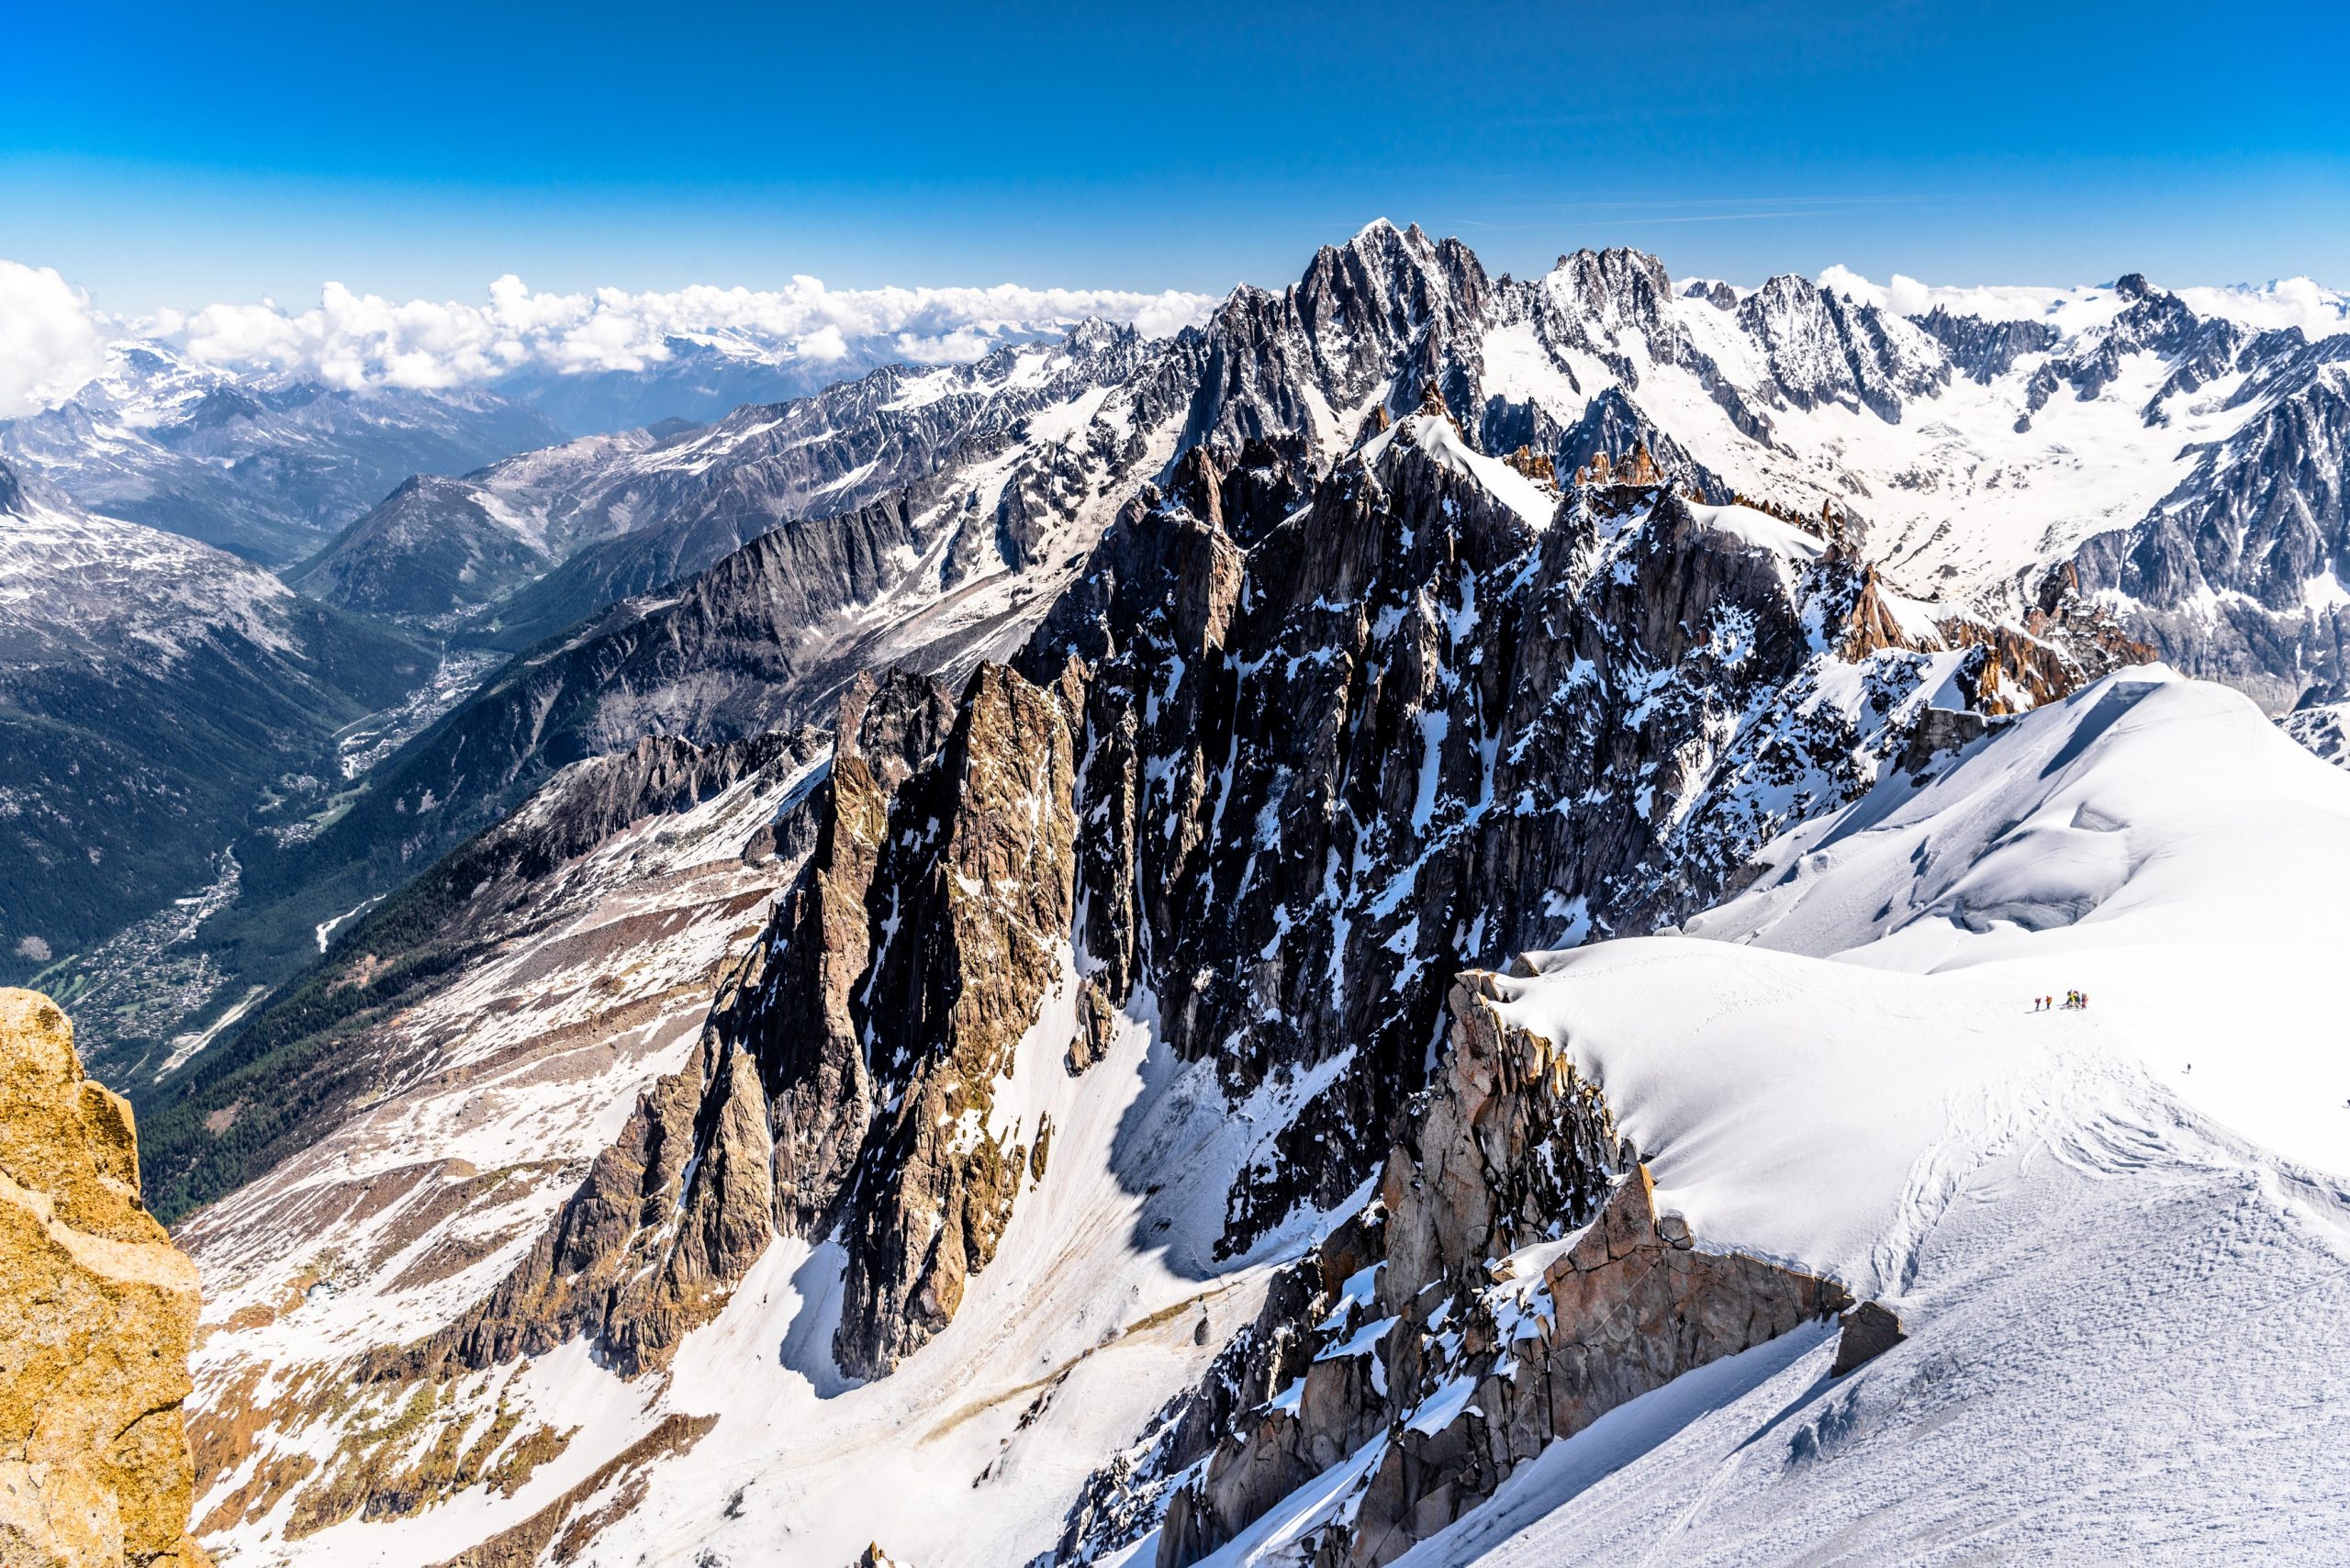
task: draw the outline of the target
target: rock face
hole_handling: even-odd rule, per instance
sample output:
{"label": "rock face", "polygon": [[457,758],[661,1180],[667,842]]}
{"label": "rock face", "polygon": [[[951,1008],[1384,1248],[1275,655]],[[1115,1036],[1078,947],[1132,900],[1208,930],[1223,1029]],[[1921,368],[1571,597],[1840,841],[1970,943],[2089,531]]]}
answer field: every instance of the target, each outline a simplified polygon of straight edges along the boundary
{"label": "rock face", "polygon": [[1422,1080],[1448,978],[1461,968],[1600,932],[1651,929],[1706,902],[1736,867],[1781,827],[1863,790],[1923,715],[1932,682],[1980,661],[1909,604],[1899,642],[1854,635],[1855,612],[1889,604],[1835,539],[1746,508],[1704,508],[1655,487],[1584,485],[1565,497],[1469,449],[1447,414],[1412,414],[1341,461],[1329,479],[1304,493],[1274,447],[1199,448],[1178,465],[1168,490],[1131,505],[1021,657],[1033,680],[1080,659],[1088,679],[1078,945],[1112,1000],[1147,987],[1164,1036],[1180,1057],[1214,1060],[1233,1093],[1247,1093],[1278,1071],[1348,1058],[1232,1194],[1229,1243],[1237,1249],[1303,1199],[1334,1204],[1367,1172],[1361,1156]]}
{"label": "rock face", "polygon": [[1897,1316],[1876,1301],[1863,1303],[1845,1315],[1838,1351],[1829,1375],[1841,1378],[1907,1339],[1907,1335]]}
{"label": "rock face", "polygon": [[83,1075],[65,1016],[46,998],[28,991],[0,989],[0,1560],[14,1568],[203,1568],[209,1561],[187,1533],[192,1471],[181,1405],[192,1389],[186,1362],[200,1301],[196,1271],[140,1203],[136,1140],[128,1103]]}
{"label": "rock face", "polygon": [[[1045,1128],[999,1121],[993,1101],[1048,992],[1063,985],[1072,905],[1077,700],[1073,687],[1038,687],[1002,666],[981,666],[959,696],[920,678],[859,678],[843,700],[834,767],[815,805],[823,824],[806,868],[712,1012],[712,1023],[687,1070],[658,1083],[520,1268],[457,1327],[386,1366],[487,1365],[588,1332],[623,1372],[661,1365],[684,1332],[712,1315],[775,1235],[840,1235],[847,1252],[846,1304],[834,1355],[850,1375],[878,1376],[951,1318],[968,1276],[987,1265],[1021,1185],[1042,1176]],[[1063,1072],[1069,1039],[1055,1037],[1030,1065]]]}
{"label": "rock face", "polygon": [[[675,1177],[699,1088],[698,1055],[711,1007],[809,853],[831,738],[815,730],[706,749],[666,738],[565,769],[518,813],[343,929],[311,981],[263,1009],[249,1037],[254,1054],[215,1080],[220,1097],[178,1103],[144,1120],[148,1145],[166,1144],[151,1191],[157,1202],[211,1199],[179,1226],[179,1238],[203,1268],[208,1305],[189,1430],[197,1467],[198,1529],[207,1539],[247,1542],[262,1519],[289,1541],[347,1520],[403,1518],[474,1485],[509,1495],[565,1446],[569,1425],[537,1419],[498,1390],[401,1380],[413,1364],[365,1324],[416,1325],[401,1339],[455,1324],[482,1305],[567,1202],[573,1210],[534,1286],[505,1298],[507,1322],[483,1338],[522,1344],[524,1307],[551,1333],[601,1334],[610,1299],[624,1296],[636,1347],[683,1330],[697,1253],[689,1237],[667,1263],[666,1208],[643,1209],[645,1170]],[[616,1263],[640,1229],[655,1272],[628,1291],[588,1266],[609,1247]],[[221,1196],[239,1153],[269,1169]],[[619,1150],[612,1123],[657,1089]],[[326,1331],[285,1333],[297,1313]],[[551,1280],[558,1254],[580,1277]],[[455,1365],[446,1343],[426,1366]],[[510,1145],[498,1127],[535,1128]]]}
{"label": "rock face", "polygon": [[[321,842],[349,862],[426,857],[566,758],[605,752],[615,801],[674,774],[688,795],[768,726],[837,712],[830,768],[776,833],[796,846],[722,962],[693,969],[701,1008],[607,1103],[633,1111],[609,1146],[586,1132],[535,1177],[528,1216],[484,1228],[419,1343],[369,1358],[371,1408],[417,1374],[484,1388],[494,1366],[578,1337],[622,1374],[656,1374],[780,1236],[801,1238],[838,1314],[830,1372],[890,1375],[967,1306],[1032,1185],[1093,1154],[1079,1120],[1041,1116],[1037,1073],[1069,1095],[1136,1023],[1163,1069],[1251,1133],[1207,1169],[1224,1219],[1194,1249],[1210,1270],[1319,1215],[1352,1215],[1278,1278],[1204,1383],[1087,1486],[1062,1548],[1076,1556],[1164,1523],[1170,1562],[1212,1550],[1303,1478],[1353,1457],[1360,1483],[1321,1545],[1327,1562],[1381,1562],[1479,1499],[1533,1450],[1646,1388],[1841,1305],[1829,1283],[1705,1249],[1680,1215],[1652,1214],[1639,1160],[1556,1048],[1504,1028],[1481,980],[1447,1000],[1452,979],[1538,948],[1668,926],[1709,905],[1776,834],[2143,654],[2092,562],[2020,565],[1979,600],[1914,598],[1914,550],[1864,562],[1863,505],[1907,521],[1953,469],[1886,474],[1817,446],[1821,420],[1862,434],[1986,385],[2097,398],[2160,356],[2183,388],[2239,350],[2135,290],[2117,330],[2046,371],[2053,331],[1943,317],[1921,328],[1799,279],[1676,298],[1660,264],[1633,252],[1579,252],[1531,283],[1487,276],[1464,247],[1381,223],[1320,255],[1292,288],[1237,291],[1205,326],[1061,383],[1061,403],[1006,396],[976,431],[894,371],[817,408],[751,410],[711,430],[516,460],[505,476],[558,492],[591,457],[612,520],[643,504],[676,520],[588,545],[574,563],[640,584],[737,530],[749,544],[532,650],[398,757]],[[233,1040],[195,1069],[187,1103],[258,1141],[263,1123],[215,1072],[255,1061]],[[311,1520],[416,1507],[406,1482],[306,1505]],[[877,477],[918,447],[937,472],[905,484]],[[618,1027],[619,1007],[577,1017],[582,1042]],[[264,1486],[237,1505],[254,1521],[276,1506]],[[397,900],[351,930],[394,931]],[[498,915],[519,955],[538,935]],[[785,519],[820,492],[838,511]]]}
{"label": "rock face", "polygon": [[2313,688],[2280,722],[2287,733],[2315,756],[2339,766],[2350,767],[2350,701],[2342,700],[2340,687]]}

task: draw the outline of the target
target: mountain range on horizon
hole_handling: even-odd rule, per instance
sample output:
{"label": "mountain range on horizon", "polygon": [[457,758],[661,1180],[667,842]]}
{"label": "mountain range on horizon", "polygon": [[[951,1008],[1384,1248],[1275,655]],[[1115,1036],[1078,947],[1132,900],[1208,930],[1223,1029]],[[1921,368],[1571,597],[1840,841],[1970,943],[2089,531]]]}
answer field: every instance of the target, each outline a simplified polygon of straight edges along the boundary
{"label": "mountain range on horizon", "polygon": [[356,388],[142,340],[0,437],[0,981],[54,998],[84,1064],[136,1111],[136,1183],[204,1280],[186,1400],[188,1531],[222,1562],[814,1564],[1500,1568],[1665,1551],[1697,1561],[2322,1561],[2343,1529],[2329,1336],[2343,1322],[2350,1113],[2330,992],[2350,849],[2350,313],[2321,288],[1934,287],[1831,271],[1733,286],[1627,248],[1572,251],[1537,276],[1492,273],[1467,244],[1381,219],[1312,255],[1293,284],[993,324],[926,361],[899,328],[825,352],[681,327],[654,363]]}

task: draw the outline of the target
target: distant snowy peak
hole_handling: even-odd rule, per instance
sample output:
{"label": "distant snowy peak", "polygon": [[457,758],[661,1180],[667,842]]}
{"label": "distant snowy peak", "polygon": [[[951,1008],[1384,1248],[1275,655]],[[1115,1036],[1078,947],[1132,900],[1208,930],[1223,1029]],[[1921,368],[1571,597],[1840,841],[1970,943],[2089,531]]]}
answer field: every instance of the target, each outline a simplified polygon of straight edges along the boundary
{"label": "distant snowy peak", "polygon": [[[483,610],[493,634],[529,643],[622,598],[688,577],[776,527],[844,516],[890,496],[920,490],[914,506],[937,520],[978,509],[962,546],[928,568],[934,589],[1024,566],[1072,513],[1091,506],[1107,518],[1106,478],[1113,472],[1139,484],[1147,451],[1166,459],[1177,405],[1147,372],[1164,352],[1132,327],[1089,319],[1052,341],[1007,344],[968,364],[885,366],[789,402],[744,404],[702,427],[589,437],[502,460],[464,478],[407,486],[297,574],[306,589],[348,609],[424,614]],[[885,576],[914,570],[910,555]]]}
{"label": "distant snowy peak", "polygon": [[9,669],[16,673],[56,662],[101,664],[114,656],[142,664],[178,662],[206,639],[223,634],[279,654],[293,651],[284,610],[293,595],[275,577],[222,552],[172,533],[28,498],[12,468],[0,462],[0,628],[7,636]]}
{"label": "distant snowy peak", "polygon": [[466,471],[509,453],[550,444],[563,432],[538,412],[481,389],[337,391],[315,380],[276,375],[247,376],[202,364],[157,342],[122,342],[107,348],[102,370],[64,402],[0,424],[0,455],[84,508],[205,541],[267,565],[300,560],[412,474]]}
{"label": "distant snowy peak", "polygon": [[[1493,458],[1524,449],[1561,473],[1646,446],[1665,481],[1712,504],[1745,497],[1808,515],[1831,503],[1894,582],[1998,621],[2019,617],[2049,571],[2069,561],[2170,655],[2281,705],[2339,662],[2322,585],[2348,573],[2333,482],[2342,446],[2330,409],[2336,342],[2209,313],[2135,275],[2097,289],[1975,292],[1875,287],[1851,274],[1774,277],[1750,290],[1702,279],[1676,285],[1657,258],[1625,249],[1573,252],[1531,281],[1489,274],[1466,245],[1382,220],[1318,252],[1287,288],[1238,287],[1196,326],[1163,339],[1096,319],[1051,341],[1007,343],[968,364],[880,367],[803,399],[744,404],[697,431],[580,443],[507,461],[467,482],[497,502],[451,512],[455,533],[503,515],[528,544],[517,561],[567,562],[509,619],[517,634],[542,635],[607,600],[689,573],[782,520],[839,514],[912,487],[994,515],[993,540],[967,528],[939,585],[1022,567],[1047,532],[1083,538],[1102,519],[1100,475],[1146,476],[1192,445],[1264,441],[1310,479],[1433,392],[1458,420],[1468,450]],[[451,576],[450,606],[487,604],[543,564]],[[2216,604],[2224,626],[2199,652],[2187,621]],[[2294,631],[2269,622],[2307,609],[2319,621]]]}
{"label": "distant snowy peak", "polygon": [[[1990,321],[2040,321],[2067,336],[2104,322],[2150,288],[2143,274],[2127,274],[2109,285],[2042,287],[2006,286],[1931,286],[1898,274],[1882,286],[1841,264],[1822,271],[1818,281],[1826,289],[1910,318],[1938,311]],[[2188,286],[2170,290],[2200,315],[2231,320],[2256,331],[2297,328],[2311,340],[2350,330],[2350,295],[2325,287],[2304,276],[2264,285]]]}
{"label": "distant snowy peak", "polygon": [[313,312],[226,307],[134,322],[92,318],[88,350],[61,380],[36,365],[20,368],[44,389],[44,402],[0,426],[0,451],[89,506],[212,542],[274,566],[301,560],[414,474],[454,475],[577,434],[720,419],[737,408],[802,398],[888,364],[966,365],[1026,344],[1093,343],[1117,331],[1160,338],[1197,320],[1210,302],[1198,297],[1080,290],[885,290],[843,295],[806,279],[783,296],[705,288],[669,296],[554,297],[497,289],[489,308],[393,303],[333,289]]}

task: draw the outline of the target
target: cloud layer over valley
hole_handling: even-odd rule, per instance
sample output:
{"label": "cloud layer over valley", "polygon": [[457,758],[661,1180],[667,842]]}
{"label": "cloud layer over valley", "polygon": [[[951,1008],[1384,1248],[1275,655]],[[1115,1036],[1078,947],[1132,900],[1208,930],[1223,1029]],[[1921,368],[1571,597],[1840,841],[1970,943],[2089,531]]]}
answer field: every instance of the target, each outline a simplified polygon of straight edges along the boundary
{"label": "cloud layer over valley", "polygon": [[207,365],[311,377],[341,390],[376,386],[435,389],[486,384],[521,373],[643,372],[673,358],[672,338],[704,341],[747,358],[845,367],[887,360],[955,364],[975,360],[1000,344],[1096,316],[1160,336],[1203,319],[1214,301],[1204,295],[1021,286],[833,289],[804,274],[779,291],[699,286],[666,292],[537,293],[512,274],[496,280],[483,303],[388,300],[328,282],[315,305],[293,310],[270,300],[128,317],[110,315],[53,270],[0,260],[0,419],[65,398],[103,367],[106,342],[125,338],[158,339]]}

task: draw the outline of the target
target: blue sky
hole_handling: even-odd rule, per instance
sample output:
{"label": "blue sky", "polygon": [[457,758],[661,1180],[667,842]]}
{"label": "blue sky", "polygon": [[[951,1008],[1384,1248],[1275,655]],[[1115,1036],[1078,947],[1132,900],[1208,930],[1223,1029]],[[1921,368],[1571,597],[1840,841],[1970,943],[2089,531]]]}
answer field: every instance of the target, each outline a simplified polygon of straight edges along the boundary
{"label": "blue sky", "polygon": [[1677,273],[1753,280],[1835,263],[1953,283],[2101,281],[2133,267],[2176,284],[2303,274],[2350,286],[2350,27],[2342,6],[1657,5],[999,7],[901,5],[240,6],[229,14],[100,1],[17,10],[0,101],[0,256],[57,268],[118,311],[263,297],[308,301],[327,277],[384,295],[471,298],[509,270],[539,288],[770,286],[810,273],[835,286],[992,282],[1203,290],[1292,278],[1311,250],[1382,214],[1466,238],[1496,270],[1535,271],[1576,244],[1636,243]]}

